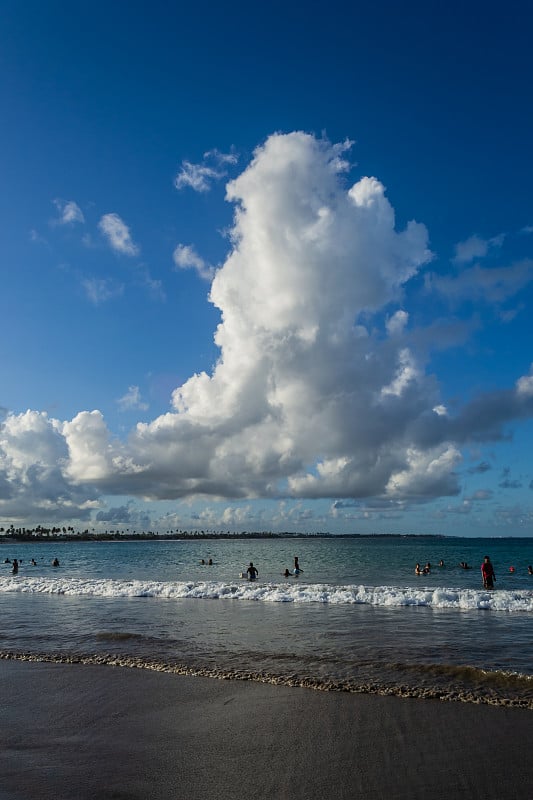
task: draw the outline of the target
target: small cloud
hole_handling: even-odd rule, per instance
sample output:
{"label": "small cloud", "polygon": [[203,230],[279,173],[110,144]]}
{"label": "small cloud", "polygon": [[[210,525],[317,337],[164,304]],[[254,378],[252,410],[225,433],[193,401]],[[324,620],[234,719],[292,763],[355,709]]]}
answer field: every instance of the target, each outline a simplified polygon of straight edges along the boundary
{"label": "small cloud", "polygon": [[511,479],[510,475],[511,471],[509,467],[505,467],[502,472],[502,481],[498,484],[500,488],[507,489],[517,489],[522,487],[522,482],[517,479]]}
{"label": "small cloud", "polygon": [[526,225],[528,226],[524,226],[521,230],[522,233],[529,234],[533,234],[533,225]]}
{"label": "small cloud", "polygon": [[532,364],[528,375],[519,378],[516,383],[516,391],[518,395],[526,398],[533,397],[533,364]]}
{"label": "small cloud", "polygon": [[95,305],[99,305],[113,298],[123,294],[124,288],[123,284],[115,284],[108,279],[100,279],[95,278],[91,279],[86,279],[82,281],[82,285],[89,300]]}
{"label": "small cloud", "polygon": [[490,470],[492,468],[488,462],[481,462],[475,466],[468,469],[469,474],[482,474]]}
{"label": "small cloud", "polygon": [[235,152],[231,152],[226,154],[221,152],[216,148],[211,150],[204,153],[204,159],[214,159],[220,164],[229,164],[236,165],[238,162],[238,156]]}
{"label": "small cloud", "polygon": [[136,256],[139,252],[139,248],[133,241],[128,227],[117,213],[110,213],[103,216],[97,225],[106,238],[111,248],[118,253],[130,256]]}
{"label": "small cloud", "polygon": [[144,411],[148,409],[149,405],[142,401],[139,388],[138,386],[130,386],[127,393],[116,401],[121,411],[136,410],[140,410]]}
{"label": "small cloud", "polygon": [[166,294],[163,287],[163,283],[161,280],[152,278],[151,274],[147,268],[143,267],[138,270],[138,284],[147,289],[152,299],[158,301],[166,301]]}
{"label": "small cloud", "polygon": [[475,491],[472,495],[464,499],[469,502],[476,501],[483,501],[491,499],[493,496],[493,490],[484,490],[480,489],[480,490]]}
{"label": "small cloud", "polygon": [[223,166],[228,164],[235,165],[238,160],[238,156],[232,152],[227,154],[221,153],[217,148],[204,153],[204,159],[203,163],[195,164],[187,160],[183,160],[181,167],[174,180],[175,187],[179,190],[188,187],[199,193],[210,191],[212,182],[219,180],[225,177],[227,173]]}
{"label": "small cloud", "polygon": [[443,276],[432,273],[426,275],[425,286],[428,291],[437,291],[449,300],[456,303],[466,300],[479,300],[495,305],[503,303],[515,295],[533,280],[533,259],[524,259],[508,266],[496,268],[484,268],[477,264],[467,268],[453,276]]}
{"label": "small cloud", "polygon": [[175,187],[179,190],[185,187],[189,187],[198,192],[202,193],[210,190],[212,181],[221,179],[225,173],[207,166],[199,164],[193,164],[187,161],[183,161],[181,169],[178,173],[174,181]]}
{"label": "small cloud", "polygon": [[60,214],[59,218],[53,221],[55,225],[71,225],[77,223],[85,224],[85,219],[83,213],[75,201],[64,201],[57,199],[53,201]]}
{"label": "small cloud", "polygon": [[506,479],[498,484],[500,488],[507,489],[515,489],[522,488],[522,484],[520,480],[514,480]]}
{"label": "small cloud", "polygon": [[96,515],[95,519],[99,522],[128,523],[132,521],[131,508],[131,504],[116,507],[103,511],[99,511]]}
{"label": "small cloud", "polygon": [[409,314],[403,310],[399,310],[389,318],[386,320],[386,327],[390,336],[402,334],[408,322]]}
{"label": "small cloud", "polygon": [[199,256],[196,252],[193,246],[178,244],[173,253],[173,259],[176,266],[181,269],[195,269],[201,278],[205,280],[211,280],[215,273],[215,268]]}
{"label": "small cloud", "polygon": [[37,230],[31,228],[30,233],[30,239],[33,243],[40,244],[48,244],[47,240],[39,234]]}
{"label": "small cloud", "polygon": [[381,396],[392,395],[397,397],[401,397],[410,385],[414,383],[419,377],[419,371],[415,361],[409,349],[405,348],[400,351],[398,359],[399,363],[394,380],[388,385],[381,388]]}
{"label": "small cloud", "polygon": [[466,263],[478,258],[482,258],[486,256],[491,248],[497,248],[501,247],[505,238],[505,234],[501,234],[490,239],[483,239],[477,235],[473,235],[464,241],[456,244],[455,249],[455,255],[453,259],[454,263]]}

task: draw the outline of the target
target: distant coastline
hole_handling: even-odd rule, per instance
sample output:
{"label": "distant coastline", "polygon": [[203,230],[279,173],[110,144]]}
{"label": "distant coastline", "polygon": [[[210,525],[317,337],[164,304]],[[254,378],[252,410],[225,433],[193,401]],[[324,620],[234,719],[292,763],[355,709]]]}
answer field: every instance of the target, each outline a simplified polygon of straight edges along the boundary
{"label": "distant coastline", "polygon": [[67,529],[45,528],[39,526],[35,529],[17,528],[0,528],[0,544],[14,541],[23,542],[59,542],[102,541],[145,541],[162,540],[166,541],[193,540],[288,539],[346,539],[359,538],[364,539],[375,538],[410,539],[416,538],[435,539],[446,539],[458,537],[449,537],[442,534],[397,534],[383,533],[361,534],[356,533],[342,534],[333,534],[329,532],[306,533],[302,532],[278,532],[262,531],[258,532],[204,531],[175,531],[163,533],[149,531],[135,532],[106,531],[102,532],[85,530],[77,531],[71,528]]}

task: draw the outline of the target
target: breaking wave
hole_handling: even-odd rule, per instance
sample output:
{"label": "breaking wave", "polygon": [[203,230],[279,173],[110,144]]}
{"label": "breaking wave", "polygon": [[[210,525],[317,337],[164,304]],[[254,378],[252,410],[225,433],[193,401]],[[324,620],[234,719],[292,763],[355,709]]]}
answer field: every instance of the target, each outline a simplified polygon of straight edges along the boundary
{"label": "breaking wave", "polygon": [[98,579],[22,577],[0,578],[0,593],[37,593],[41,594],[123,598],[132,597],[175,599],[236,600],[306,604],[312,603],[342,605],[347,604],[359,604],[384,607],[403,607],[416,606],[439,609],[484,610],[514,613],[533,612],[533,590],[496,590],[492,591],[444,587],[432,588],[389,586],[306,584],[251,583],[243,580],[232,582],[200,581],[154,581]]}

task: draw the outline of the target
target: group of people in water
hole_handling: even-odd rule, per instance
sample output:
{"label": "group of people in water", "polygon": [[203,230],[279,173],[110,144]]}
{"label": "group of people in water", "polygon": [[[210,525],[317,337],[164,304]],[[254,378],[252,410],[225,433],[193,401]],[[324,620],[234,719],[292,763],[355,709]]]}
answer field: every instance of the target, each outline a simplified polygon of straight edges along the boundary
{"label": "group of people in water", "polygon": [[[22,561],[24,560],[15,558],[13,559],[6,558],[4,561],[5,564],[11,564],[12,568],[12,574],[16,575],[18,573],[20,565],[24,562]],[[59,567],[60,563],[58,559],[54,558],[50,564],[54,567]],[[31,558],[30,562],[29,562],[31,566],[37,566],[37,563],[34,558]]]}
{"label": "group of people in water", "polygon": [[[294,556],[294,566],[291,572],[287,567],[283,573],[282,573],[284,577],[289,577],[298,576],[303,571],[299,564],[299,560],[298,556]],[[259,574],[257,569],[251,561],[245,573],[242,573],[242,577],[250,581],[255,581]]]}
{"label": "group of people in water", "polygon": [[[421,568],[420,564],[417,562],[415,566],[415,575],[426,575],[430,574],[431,570],[431,563],[428,561],[424,567],[425,568]],[[439,567],[443,567],[445,563],[441,560],[439,563]]]}
{"label": "group of people in water", "polygon": [[294,566],[292,572],[287,567],[282,575],[285,577],[289,577],[298,576],[303,571],[299,564],[299,560],[296,555],[294,558]]}
{"label": "group of people in water", "polygon": [[[495,572],[489,556],[486,555],[481,566],[481,570],[483,585],[485,589],[493,589],[496,578]],[[423,569],[417,562],[415,568],[415,575],[428,575],[431,571],[431,565],[428,561]],[[463,569],[468,570],[472,567],[465,561],[463,561],[458,564]],[[528,574],[533,576],[533,565],[528,565]],[[513,565],[508,569],[511,574],[515,573],[516,569]],[[439,560],[439,567],[444,567],[444,560]]]}

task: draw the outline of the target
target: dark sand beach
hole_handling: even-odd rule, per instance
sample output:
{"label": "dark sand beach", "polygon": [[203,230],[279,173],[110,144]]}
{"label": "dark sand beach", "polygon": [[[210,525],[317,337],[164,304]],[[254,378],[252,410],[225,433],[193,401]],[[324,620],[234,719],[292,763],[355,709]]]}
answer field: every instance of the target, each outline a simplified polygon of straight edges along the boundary
{"label": "dark sand beach", "polygon": [[3,800],[93,800],[222,800],[244,796],[314,800],[333,798],[437,799],[464,798],[529,800],[533,795],[533,761],[531,757],[533,718],[531,711],[438,701],[328,692],[109,667],[1,661],[0,796]]}

